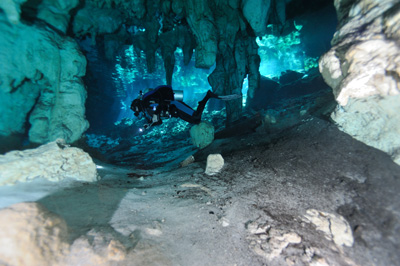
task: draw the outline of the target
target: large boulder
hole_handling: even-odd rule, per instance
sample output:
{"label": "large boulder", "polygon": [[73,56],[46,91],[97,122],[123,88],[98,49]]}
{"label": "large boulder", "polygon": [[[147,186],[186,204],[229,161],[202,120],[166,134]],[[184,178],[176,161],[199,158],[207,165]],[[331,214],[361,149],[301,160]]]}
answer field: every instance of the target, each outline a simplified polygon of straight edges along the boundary
{"label": "large boulder", "polygon": [[19,182],[25,182],[39,177],[47,179],[51,181],[59,181],[65,178],[71,178],[82,181],[92,182],[98,180],[97,170],[96,166],[90,156],[82,150],[78,148],[70,147],[62,140],[57,140],[34,149],[22,151],[13,151],[0,156],[0,185],[10,185]]}
{"label": "large boulder", "polygon": [[338,106],[336,110],[332,115],[333,119],[344,132],[369,145],[382,150],[391,155],[394,161],[400,164],[400,103],[399,99],[400,91],[400,48],[399,43],[400,7],[397,0],[378,1],[362,0],[347,1],[335,0],[339,23],[339,27],[332,41],[333,48],[320,59],[320,70],[326,83],[332,87]]}
{"label": "large boulder", "polygon": [[31,202],[33,203],[19,203],[0,210],[0,261],[2,265],[6,265],[21,266],[25,265],[40,266],[60,265],[69,250],[68,237],[68,232],[66,223],[62,218],[55,214],[50,212],[40,204]]}
{"label": "large boulder", "polygon": [[214,127],[211,123],[204,121],[203,121],[197,125],[195,125],[191,128],[190,133],[193,145],[201,149],[202,149],[211,144],[214,139],[214,131],[215,131]]}

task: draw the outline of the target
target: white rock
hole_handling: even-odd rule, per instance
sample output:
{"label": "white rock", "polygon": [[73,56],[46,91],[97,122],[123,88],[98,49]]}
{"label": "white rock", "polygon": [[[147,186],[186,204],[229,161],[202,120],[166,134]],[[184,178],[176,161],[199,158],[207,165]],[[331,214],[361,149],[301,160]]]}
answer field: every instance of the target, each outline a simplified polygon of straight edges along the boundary
{"label": "white rock", "polygon": [[[64,261],[64,265],[76,265],[99,266],[105,266],[114,265],[118,261],[122,261],[126,258],[127,252],[125,246],[110,233],[99,231],[92,229],[87,234],[80,237],[74,241],[70,248],[70,252]],[[127,263],[122,263],[124,266]]]}
{"label": "white rock", "polygon": [[18,181],[25,182],[33,179],[39,177],[47,179],[51,181],[59,181],[65,178],[71,178],[82,181],[92,182],[98,180],[97,169],[95,164],[90,156],[81,149],[67,146],[63,140],[57,140],[57,141],[46,144],[34,149],[22,151],[13,151],[0,156],[0,185],[8,185],[13,184]]}
{"label": "white rock", "polygon": [[224,165],[224,161],[223,157],[219,154],[209,154],[207,158],[207,163],[205,173],[208,175],[212,175],[216,174],[220,172]]}
{"label": "white rock", "polygon": [[346,246],[350,247],[353,245],[354,241],[351,228],[347,221],[341,216],[337,214],[333,214],[320,211],[314,209],[310,209],[306,211],[303,219],[305,222],[312,223],[317,227],[317,230],[324,232],[327,239],[329,240],[333,240],[336,245],[341,247],[342,246]]}
{"label": "white rock", "polygon": [[37,203],[18,203],[7,208],[0,210],[0,264],[18,266],[28,265],[37,266],[58,265],[68,251],[69,247],[67,226],[65,221],[57,215],[50,212],[41,205]]}
{"label": "white rock", "polygon": [[225,217],[222,217],[219,221],[223,228],[224,227],[228,227],[230,224],[229,220]]}

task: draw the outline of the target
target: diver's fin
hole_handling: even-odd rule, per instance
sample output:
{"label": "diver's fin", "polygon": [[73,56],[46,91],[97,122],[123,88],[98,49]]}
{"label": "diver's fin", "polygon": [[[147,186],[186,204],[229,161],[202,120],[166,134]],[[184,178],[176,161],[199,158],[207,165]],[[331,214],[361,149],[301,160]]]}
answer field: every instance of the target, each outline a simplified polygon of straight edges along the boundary
{"label": "diver's fin", "polygon": [[242,96],[239,94],[234,94],[230,95],[218,96],[218,99],[225,101],[228,101],[241,98]]}

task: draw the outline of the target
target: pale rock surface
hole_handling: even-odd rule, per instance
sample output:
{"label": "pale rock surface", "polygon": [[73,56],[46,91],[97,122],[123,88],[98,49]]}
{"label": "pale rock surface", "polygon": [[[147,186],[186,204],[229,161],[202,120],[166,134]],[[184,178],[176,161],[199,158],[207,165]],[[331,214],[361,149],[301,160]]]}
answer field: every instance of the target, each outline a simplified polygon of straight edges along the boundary
{"label": "pale rock surface", "polygon": [[206,121],[203,121],[198,124],[193,126],[190,130],[190,134],[193,145],[201,149],[205,148],[207,146],[213,142],[214,138],[214,126],[210,123]]}
{"label": "pale rock surface", "polygon": [[51,181],[59,181],[66,178],[71,178],[82,181],[91,182],[97,181],[98,178],[96,166],[90,156],[82,150],[78,148],[70,147],[62,140],[58,140],[41,146],[36,149],[21,151],[12,151],[0,156],[0,185],[10,185],[19,182],[25,182],[39,177],[47,179]]}
{"label": "pale rock surface", "polygon": [[62,35],[41,24],[28,25],[20,23],[12,26],[5,21],[6,17],[0,11],[0,62],[9,62],[3,65],[0,74],[0,104],[1,108],[0,117],[0,135],[7,136],[16,133],[25,133],[25,125],[28,119],[32,126],[29,132],[30,141],[37,143],[45,143],[62,137],[69,143],[77,140],[88,127],[88,123],[85,117],[85,109],[86,91],[81,79],[85,74],[86,68],[86,60],[80,51],[78,46],[74,40]]}
{"label": "pale rock surface", "polygon": [[271,261],[280,256],[285,249],[291,244],[299,244],[302,242],[302,238],[298,234],[294,232],[289,232],[281,230],[274,228],[267,224],[259,224],[256,222],[252,222],[247,225],[247,229],[249,233],[248,239],[250,248],[258,255],[264,258],[268,261]]}
{"label": "pale rock surface", "polygon": [[50,212],[40,204],[31,202],[33,203],[19,203],[0,210],[0,260],[2,265],[25,266],[23,265],[42,266],[60,265],[60,263],[68,252],[69,247],[68,240],[68,234],[66,222],[62,218],[55,214]]}
{"label": "pale rock surface", "polygon": [[328,240],[332,240],[336,245],[340,247],[345,246],[349,247],[353,246],[354,240],[353,236],[352,231],[349,224],[343,217],[339,215],[320,211],[313,209],[309,209],[304,216],[303,219],[305,222],[314,224],[317,230],[324,232],[325,236]]}
{"label": "pale rock surface", "polygon": [[224,165],[224,161],[223,157],[219,154],[209,154],[207,158],[207,162],[206,167],[205,174],[209,175],[213,175],[219,173],[223,167]]}
{"label": "pale rock surface", "polygon": [[320,71],[326,82],[331,87],[339,105],[336,111],[332,114],[332,118],[344,132],[369,145],[382,150],[390,155],[396,163],[400,163],[400,103],[399,99],[400,89],[400,47],[398,43],[400,39],[398,32],[400,21],[400,12],[398,6],[398,1],[392,0],[379,1],[375,0],[367,0],[345,1],[336,0],[335,5],[338,14],[339,26],[332,42],[333,48],[320,58]]}
{"label": "pale rock surface", "polygon": [[125,246],[111,234],[92,229],[85,235],[80,237],[74,241],[70,247],[70,251],[68,255],[65,259],[65,265],[80,265],[84,260],[84,265],[101,266],[112,265],[112,263],[116,263],[125,260],[127,254],[127,250]]}
{"label": "pale rock surface", "polygon": [[357,139],[371,146],[384,151],[389,154],[396,163],[400,165],[400,155],[399,151],[400,147],[400,95],[388,97],[373,96],[363,99],[350,99],[348,105],[342,107],[338,107],[331,116],[339,126],[340,129],[353,136]]}

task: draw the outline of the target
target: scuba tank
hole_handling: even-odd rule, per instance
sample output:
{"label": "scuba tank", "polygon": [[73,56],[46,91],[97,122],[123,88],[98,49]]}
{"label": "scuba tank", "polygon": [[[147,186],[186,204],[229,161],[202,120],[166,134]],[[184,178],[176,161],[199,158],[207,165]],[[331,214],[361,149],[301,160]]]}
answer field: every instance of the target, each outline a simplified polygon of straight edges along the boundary
{"label": "scuba tank", "polygon": [[175,90],[173,91],[174,95],[174,99],[177,101],[181,101],[182,103],[184,96],[184,91],[182,90]]}

